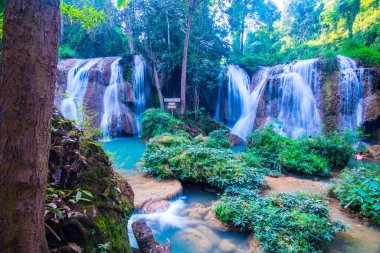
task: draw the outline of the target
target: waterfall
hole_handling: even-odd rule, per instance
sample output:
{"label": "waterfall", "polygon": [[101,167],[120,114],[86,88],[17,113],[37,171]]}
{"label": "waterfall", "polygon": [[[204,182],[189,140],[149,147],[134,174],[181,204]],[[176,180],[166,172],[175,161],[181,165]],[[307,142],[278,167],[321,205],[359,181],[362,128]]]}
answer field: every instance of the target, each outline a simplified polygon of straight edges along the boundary
{"label": "waterfall", "polygon": [[[227,103],[227,120],[230,122],[237,122],[233,125],[232,132],[246,140],[256,125],[271,124],[280,121],[284,128],[277,128],[280,132],[294,138],[305,136],[313,135],[319,132],[322,126],[321,119],[318,109],[318,104],[320,85],[318,73],[318,59],[311,59],[290,64],[268,68],[261,68],[256,75],[253,91],[250,94],[249,80],[248,76],[242,69],[235,66],[228,66],[229,72],[229,77]],[[259,111],[259,106],[262,102],[264,111]],[[262,122],[258,122],[259,115]]]}
{"label": "waterfall", "polygon": [[69,71],[67,78],[67,84],[65,92],[65,97],[61,105],[60,109],[63,115],[67,118],[72,120],[76,120],[80,125],[83,121],[83,117],[81,113],[78,112],[83,108],[83,100],[87,89],[87,85],[89,80],[89,73],[92,67],[97,64],[100,59],[91,59],[89,60],[79,60],[77,64]]}
{"label": "waterfall", "polygon": [[232,126],[237,122],[242,115],[246,115],[249,111],[250,78],[246,72],[241,68],[237,66],[231,65],[227,65],[228,70],[227,75],[228,75],[227,98],[227,102],[226,121],[227,125]]}
{"label": "waterfall", "polygon": [[[351,59],[347,57],[339,55],[338,58],[340,73],[339,86],[339,126],[341,130],[346,128],[351,130],[356,131],[358,126],[360,126],[363,122],[363,115],[364,85],[364,68],[357,68],[357,64]],[[370,95],[370,88],[368,84],[367,93],[369,90],[369,97]],[[359,72],[359,78],[357,72]]]}
{"label": "waterfall", "polygon": [[266,85],[269,71],[269,68],[263,68],[259,73],[258,83],[254,90],[249,96],[248,101],[247,110],[243,110],[243,112],[237,123],[234,126],[231,132],[245,139],[249,136],[253,129],[259,103]]}
{"label": "waterfall", "polygon": [[269,88],[267,106],[266,117],[266,123],[274,123],[275,118],[283,125],[283,129],[279,129],[285,134],[293,138],[314,135],[320,132],[322,124],[317,102],[320,84],[318,74],[317,66],[318,59],[311,59],[297,62],[297,63],[285,65],[281,68],[282,73],[275,75]]}
{"label": "waterfall", "polygon": [[[125,91],[123,81],[123,77],[121,68],[119,64],[121,58],[117,58],[111,65],[111,75],[109,84],[105,91],[103,99],[103,114],[101,122],[101,127],[103,136],[107,136],[111,135],[112,128],[116,130],[116,132],[120,130],[122,123],[122,111],[120,106],[119,95],[119,88],[124,95]],[[115,128],[113,128],[113,123],[114,125]]]}
{"label": "waterfall", "polygon": [[141,115],[145,110],[147,106],[147,102],[149,101],[150,97],[150,87],[148,81],[146,77],[146,64],[144,58],[140,55],[136,55],[134,58],[133,82],[134,103],[135,117],[138,136],[141,134]]}

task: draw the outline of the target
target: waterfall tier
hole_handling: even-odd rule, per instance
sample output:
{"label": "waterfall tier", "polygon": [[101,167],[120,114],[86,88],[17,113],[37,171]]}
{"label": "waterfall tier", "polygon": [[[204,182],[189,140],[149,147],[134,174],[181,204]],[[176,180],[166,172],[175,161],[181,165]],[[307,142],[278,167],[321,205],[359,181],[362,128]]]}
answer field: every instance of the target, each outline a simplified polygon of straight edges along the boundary
{"label": "waterfall tier", "polygon": [[338,56],[339,71],[328,73],[322,73],[322,61],[318,59],[305,60],[293,63],[271,67],[263,67],[254,73],[251,84],[247,73],[241,68],[237,66],[228,66],[228,84],[219,86],[218,97],[215,119],[222,121],[227,125],[232,127],[232,133],[246,139],[255,128],[269,124],[275,124],[280,133],[295,138],[311,136],[321,132],[323,124],[332,129],[335,128],[355,130],[364,122],[371,103],[372,76],[371,69],[359,68],[353,60],[343,56]]}
{"label": "waterfall tier", "polygon": [[[55,99],[55,104],[62,112],[65,117],[76,121],[80,127],[86,114],[91,116],[91,120],[94,125],[101,128],[103,136],[113,136],[138,135],[141,114],[149,103],[151,99],[150,92],[146,92],[150,83],[143,81],[136,82],[136,75],[133,74],[132,84],[124,80],[123,75],[124,69],[129,68],[135,73],[137,68],[139,71],[139,77],[143,76],[144,80],[148,70],[141,56],[136,56],[134,61],[127,63],[121,63],[121,58],[110,57],[84,60],[78,59],[69,59],[60,62],[58,66],[58,79],[56,84],[57,88]],[[142,68],[140,63],[136,61],[136,57],[144,64]],[[143,92],[139,91],[144,88]],[[136,86],[141,87],[136,89]]]}

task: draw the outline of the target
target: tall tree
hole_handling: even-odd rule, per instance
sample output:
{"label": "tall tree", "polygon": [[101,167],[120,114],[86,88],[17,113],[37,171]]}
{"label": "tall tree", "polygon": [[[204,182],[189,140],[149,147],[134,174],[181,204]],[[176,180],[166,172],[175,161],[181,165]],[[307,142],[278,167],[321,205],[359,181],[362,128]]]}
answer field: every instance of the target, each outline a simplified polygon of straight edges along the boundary
{"label": "tall tree", "polygon": [[44,200],[48,169],[48,155],[50,140],[50,129],[51,117],[54,95],[54,86],[56,75],[60,15],[59,10],[60,0],[12,0],[6,2],[4,21],[3,46],[1,55],[0,78],[0,181],[1,188],[0,201],[0,252],[8,253],[19,252],[49,252],[45,238],[44,219]]}
{"label": "tall tree", "polygon": [[188,51],[190,38],[190,34],[192,25],[193,16],[197,6],[201,0],[188,0],[188,6],[189,4],[188,11],[185,39],[184,43],[183,56],[182,64],[181,79],[181,117],[185,116],[186,106],[186,79],[187,71]]}

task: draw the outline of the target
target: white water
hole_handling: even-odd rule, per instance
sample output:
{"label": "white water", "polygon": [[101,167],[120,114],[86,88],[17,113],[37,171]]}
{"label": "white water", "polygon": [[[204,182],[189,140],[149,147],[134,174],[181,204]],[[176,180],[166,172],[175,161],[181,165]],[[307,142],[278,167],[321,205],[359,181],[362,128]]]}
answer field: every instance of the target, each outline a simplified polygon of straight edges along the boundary
{"label": "white water", "polygon": [[144,58],[140,55],[136,55],[134,59],[133,82],[134,99],[135,117],[138,136],[141,134],[141,115],[145,110],[147,106],[147,101],[150,97],[150,93],[149,84],[145,77],[145,72],[146,66]]}
{"label": "white water", "polygon": [[228,70],[227,74],[229,79],[227,89],[227,112],[226,119],[228,125],[233,126],[239,119],[242,115],[246,115],[249,111],[250,78],[249,77],[245,70],[237,66],[231,65],[227,65]]}
{"label": "white water", "polygon": [[263,68],[260,72],[259,80],[257,85],[253,91],[249,96],[246,106],[246,107],[238,121],[234,126],[231,132],[239,136],[244,139],[245,139],[249,136],[253,129],[259,103],[266,86],[268,76],[269,72],[269,68]]}
{"label": "white water", "polygon": [[80,111],[83,107],[83,102],[84,96],[86,92],[89,79],[89,74],[92,67],[97,64],[100,59],[91,59],[89,60],[81,60],[69,71],[67,79],[67,84],[65,92],[66,96],[62,102],[60,109],[62,113],[66,118],[77,121],[79,125],[83,122],[83,115]]}
{"label": "white water", "polygon": [[[356,63],[351,59],[347,57],[343,56],[338,56],[339,66],[340,70],[339,91],[339,125],[340,129],[345,129],[356,130],[363,122],[363,115],[364,85],[364,69],[362,68],[358,69]],[[370,88],[368,88],[368,92],[369,92],[368,96],[370,96]],[[359,72],[359,78],[357,72]]]}
{"label": "white water", "polygon": [[[322,126],[321,119],[318,109],[317,100],[320,84],[317,69],[317,59],[311,59],[277,67],[260,69],[254,90],[249,94],[249,88],[243,89],[241,83],[237,82],[228,82],[235,87],[228,90],[238,90],[241,96],[228,96],[228,104],[238,104],[239,98],[242,108],[239,119],[232,129],[232,133],[237,135],[244,139],[248,137],[254,129],[255,123],[259,113],[258,108],[261,101],[265,103],[265,120],[264,124],[272,124],[278,121],[284,126],[277,130],[293,138],[297,138],[303,136],[313,135],[319,132]],[[234,110],[234,107],[229,106],[227,110]]]}
{"label": "white water", "polygon": [[101,122],[101,127],[103,136],[110,136],[112,133],[112,128],[114,124],[116,132],[121,129],[122,123],[122,113],[120,105],[119,94],[119,88],[123,95],[125,92],[123,80],[122,72],[121,68],[119,64],[121,58],[117,58],[111,65],[111,75],[109,84],[105,91],[103,99],[103,114]]}
{"label": "white water", "polygon": [[[268,104],[269,110],[267,110],[266,119],[266,123],[274,123],[274,119],[277,119],[283,126],[283,133],[293,138],[298,138],[302,136],[307,136],[314,135],[320,132],[322,124],[320,115],[318,109],[317,98],[320,84],[317,69],[317,59],[310,59],[287,65],[282,66],[283,73],[273,77],[278,83],[277,85],[272,83],[270,95],[268,97]],[[278,108],[277,111],[271,110],[273,108]]]}

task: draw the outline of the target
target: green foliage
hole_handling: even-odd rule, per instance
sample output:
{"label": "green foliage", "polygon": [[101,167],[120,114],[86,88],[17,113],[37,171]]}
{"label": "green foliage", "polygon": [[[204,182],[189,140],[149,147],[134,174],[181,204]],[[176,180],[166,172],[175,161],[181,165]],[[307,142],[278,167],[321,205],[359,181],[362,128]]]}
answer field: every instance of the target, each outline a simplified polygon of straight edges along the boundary
{"label": "green foliage", "polygon": [[205,143],[207,147],[216,148],[223,148],[227,149],[231,148],[231,144],[226,135],[226,131],[222,130],[218,130],[211,132],[209,136],[206,140]]}
{"label": "green foliage", "polygon": [[380,66],[380,52],[377,50],[373,48],[366,46],[355,41],[350,40],[346,40],[342,45],[340,52],[344,55],[352,58],[364,60],[363,61],[366,66]]}
{"label": "green foliage", "polygon": [[68,4],[63,1],[61,3],[61,13],[62,15],[66,15],[69,19],[71,24],[74,22],[79,22],[83,28],[88,30],[99,25],[100,23],[105,22],[106,18],[104,11],[99,11],[95,10],[93,6],[90,6],[84,5],[82,9],[78,8],[73,5]]}
{"label": "green foliage", "polygon": [[275,131],[273,126],[270,126],[258,129],[252,133],[247,142],[247,148],[242,156],[245,162],[250,166],[266,170],[268,174],[277,174],[282,171],[293,172],[299,174],[325,176],[329,176],[332,169],[341,169],[346,166],[351,156],[356,151],[351,147],[357,140],[357,135],[347,131],[343,135],[338,132],[325,132],[312,138],[295,140],[281,136]]}
{"label": "green foliage", "polygon": [[160,109],[151,108],[147,110],[143,113],[142,120],[142,131],[141,138],[145,140],[164,133],[173,133],[177,131],[185,128],[184,123],[180,120],[165,112]]}
{"label": "green foliage", "polygon": [[229,149],[224,148],[226,145],[225,139],[220,136],[224,133],[214,132],[213,143],[216,143],[220,137],[223,143],[214,145],[222,148],[208,147],[209,144],[201,142],[193,143],[189,138],[181,136],[168,134],[156,136],[148,143],[147,148],[143,156],[144,170],[160,179],[165,178],[176,178],[182,181],[197,183],[206,184],[219,189],[223,189],[234,186],[245,186],[255,188],[261,185],[262,175],[252,168],[245,166],[243,162],[236,159],[235,154]]}
{"label": "green foliage", "polygon": [[317,245],[324,240],[330,241],[336,232],[347,229],[341,222],[331,222],[329,219],[327,204],[320,196],[300,194],[278,194],[267,197],[263,197],[256,192],[250,191],[247,199],[247,191],[237,191],[233,196],[224,195],[214,209],[218,218],[225,223],[232,225],[245,231],[254,231],[254,238],[260,242],[261,250],[265,252],[320,252]]}
{"label": "green foliage", "polygon": [[61,60],[62,59],[73,58],[77,58],[77,53],[67,45],[61,45],[63,46],[59,46],[58,54],[58,58]]}
{"label": "green foliage", "polygon": [[339,178],[330,190],[330,193],[335,196],[340,200],[340,204],[346,209],[353,213],[358,213],[362,216],[367,218],[380,225],[380,166],[375,164],[363,163],[356,168],[347,168],[342,171]]}
{"label": "green foliage", "polygon": [[2,40],[3,32],[3,23],[4,13],[1,12],[0,15],[0,42]]}

